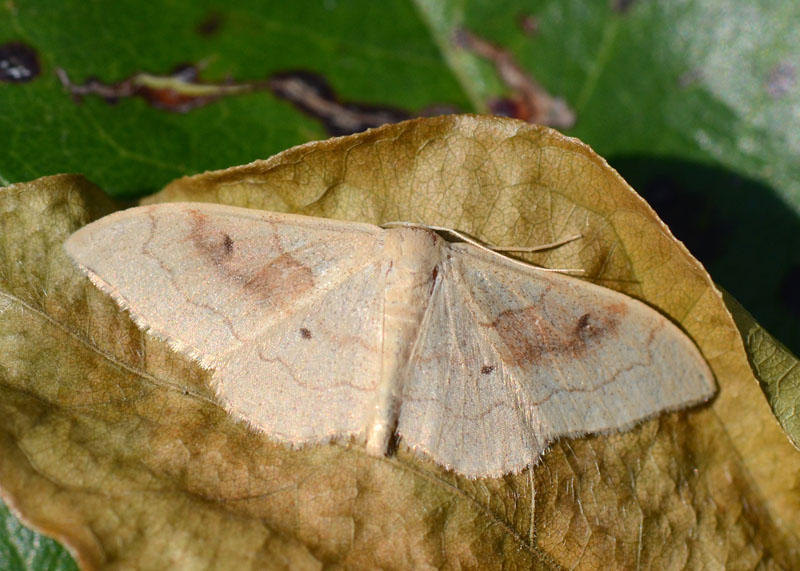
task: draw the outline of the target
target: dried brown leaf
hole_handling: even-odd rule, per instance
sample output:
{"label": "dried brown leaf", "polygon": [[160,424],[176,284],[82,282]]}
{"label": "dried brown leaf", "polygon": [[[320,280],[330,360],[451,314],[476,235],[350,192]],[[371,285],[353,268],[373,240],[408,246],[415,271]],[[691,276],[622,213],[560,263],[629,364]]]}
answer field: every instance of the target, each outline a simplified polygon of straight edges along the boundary
{"label": "dried brown leaf", "polygon": [[266,161],[178,180],[147,202],[186,200],[214,202],[377,223],[402,220],[452,227],[494,244],[535,245],[580,232],[583,240],[526,259],[548,267],[586,268],[588,279],[647,301],[681,325],[698,344],[714,370],[720,390],[712,404],[661,416],[624,433],[556,442],[537,467],[515,476],[470,482],[399,449],[394,457],[368,458],[360,445],[333,445],[289,451],[226,417],[207,386],[208,372],[137,329],[129,318],[75,270],[60,246],[71,231],[111,209],[96,189],[79,177],[59,175],[0,191],[3,230],[0,272],[0,455],[0,482],[5,498],[31,523],[69,544],[87,569],[120,566],[142,569],[191,568],[473,568],[790,567],[797,565],[800,458],[777,424],[748,364],[741,338],[711,279],[642,200],[589,147],[553,131],[508,120],[465,116],[418,120],[290,149]]}

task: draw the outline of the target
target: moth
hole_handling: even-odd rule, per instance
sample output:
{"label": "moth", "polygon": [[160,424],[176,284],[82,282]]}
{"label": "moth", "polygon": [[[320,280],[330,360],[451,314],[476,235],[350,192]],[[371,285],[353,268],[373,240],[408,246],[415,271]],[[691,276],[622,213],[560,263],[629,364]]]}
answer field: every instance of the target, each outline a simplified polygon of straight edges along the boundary
{"label": "moth", "polygon": [[212,386],[228,412],[275,440],[295,446],[351,438],[363,440],[370,455],[386,455],[394,438],[445,467],[470,478],[502,476],[535,464],[551,442],[559,438],[625,429],[656,414],[704,402],[716,392],[712,372],[693,342],[667,318],[634,298],[574,277],[548,272],[467,242],[450,242],[430,228],[408,225],[393,228],[205,203],[169,203],[135,208],[109,215],[77,231],[65,242],[66,250],[93,282],[131,314],[137,325],[213,371]]}

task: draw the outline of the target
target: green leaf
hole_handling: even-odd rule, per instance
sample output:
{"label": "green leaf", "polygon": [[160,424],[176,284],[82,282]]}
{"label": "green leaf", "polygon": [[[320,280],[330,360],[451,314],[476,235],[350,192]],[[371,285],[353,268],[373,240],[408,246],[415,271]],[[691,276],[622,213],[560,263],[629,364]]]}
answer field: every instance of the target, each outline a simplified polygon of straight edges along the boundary
{"label": "green leaf", "polygon": [[[206,64],[201,77],[210,81],[264,81],[277,71],[304,70],[324,74],[340,98],[406,108],[413,112],[435,101],[465,106],[466,101],[410,2],[342,2],[331,8],[320,2],[225,3],[222,9],[217,1],[140,3],[122,0],[110,12],[94,2],[3,3],[0,7],[0,41],[24,42],[38,52],[42,74],[32,82],[0,85],[0,109],[14,109],[14,115],[0,115],[0,157],[0,181],[15,182],[61,172],[83,172],[111,194],[143,194],[156,190],[178,176],[267,157],[290,146],[327,136],[319,121],[307,117],[267,89],[225,98],[187,113],[173,113],[151,107],[142,97],[123,97],[113,105],[94,95],[75,102],[57,78],[56,69],[63,69],[73,83],[82,84],[92,76],[104,83],[116,83],[142,71],[166,77],[178,64]],[[207,36],[197,28],[216,16],[220,30]],[[382,25],[364,27],[357,22],[373,20]]]}
{"label": "green leaf", "polygon": [[750,362],[766,396],[775,416],[794,445],[800,450],[800,361],[779,342],[766,332],[736,300],[727,295],[725,301],[733,316],[744,340]]}
{"label": "green leaf", "polygon": [[454,38],[462,28],[496,45],[553,96],[563,98],[578,115],[572,133],[604,156],[650,201],[665,209],[664,219],[709,269],[714,277],[795,353],[800,352],[800,173],[796,132],[800,132],[799,34],[790,33],[800,16],[800,5],[792,1],[594,2],[563,0],[476,2],[390,0],[377,5],[369,0],[255,3],[238,0],[230,2],[116,2],[112,13],[95,2],[8,2],[0,5],[0,42],[22,42],[37,51],[42,73],[26,83],[0,83],[0,107],[9,111],[0,115],[0,185],[61,172],[82,172],[112,195],[143,195],[157,190],[176,177],[265,158],[293,145],[328,136],[323,123],[266,90],[225,97],[184,114],[153,108],[141,97],[122,97],[113,105],[92,94],[74,102],[55,74],[60,67],[79,85],[93,77],[107,86],[145,72],[165,78],[177,65],[207,63],[200,76],[211,83],[264,81],[287,69],[314,72],[326,79],[340,101],[396,108],[413,115],[438,110],[487,111],[489,99],[513,94],[489,60],[459,46]]}
{"label": "green leaf", "polygon": [[[800,51],[800,38],[787,32],[800,14],[796,3],[697,2],[680,4],[638,2],[621,14],[605,3],[546,1],[526,10],[518,1],[456,3],[419,1],[407,2],[346,2],[330,7],[322,3],[272,3],[255,8],[244,2],[227,3],[222,10],[213,2],[148,3],[118,2],[113,15],[97,10],[92,2],[5,3],[0,38],[29,43],[39,54],[43,70],[38,80],[2,89],[3,108],[15,108],[15,117],[4,116],[7,148],[15,149],[2,165],[2,177],[11,183],[54,171],[82,170],[113,192],[143,192],[156,189],[178,175],[270,155],[309,136],[322,136],[320,127],[266,92],[227,99],[187,115],[172,115],[149,107],[141,100],[123,100],[115,107],[93,96],[76,105],[60,85],[53,71],[61,67],[79,84],[91,75],[108,84],[142,71],[166,76],[176,65],[210,60],[203,74],[211,81],[230,77],[238,81],[262,79],[279,70],[306,69],[325,74],[343,98],[402,107],[413,113],[429,104],[454,104],[465,110],[486,108],[486,99],[504,88],[489,64],[463,53],[452,41],[452,32],[463,26],[503,46],[552,93],[566,98],[579,116],[574,133],[605,155],[659,154],[725,165],[735,172],[767,181],[800,210],[800,172],[791,143],[800,125],[800,117],[791,111],[800,100],[791,59]],[[519,15],[536,18],[538,33],[530,38],[520,26]],[[220,27],[209,37],[197,29],[215,16]],[[121,173],[111,165],[129,165]]]}
{"label": "green leaf", "polygon": [[53,571],[69,571],[78,569],[68,552],[55,541],[24,527],[4,503],[0,502],[0,558],[0,568],[7,571],[37,571],[45,569]]}

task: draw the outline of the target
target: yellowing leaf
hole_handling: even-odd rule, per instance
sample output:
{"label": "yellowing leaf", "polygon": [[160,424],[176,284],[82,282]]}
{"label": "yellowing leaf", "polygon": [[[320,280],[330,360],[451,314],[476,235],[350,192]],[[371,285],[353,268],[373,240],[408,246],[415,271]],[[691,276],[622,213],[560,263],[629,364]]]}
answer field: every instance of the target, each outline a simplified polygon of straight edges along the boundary
{"label": "yellowing leaf", "polygon": [[725,300],[730,309],[743,338],[751,364],[775,416],[795,446],[800,449],[800,364],[794,355],[760,326],[746,310],[734,299],[726,295]]}
{"label": "yellowing leaf", "polygon": [[535,468],[515,476],[469,481],[399,448],[393,457],[368,458],[360,444],[322,446],[291,451],[233,421],[216,403],[206,383],[209,374],[146,334],[72,266],[60,246],[71,231],[110,209],[81,177],[59,176],[5,188],[0,195],[2,221],[0,291],[1,484],[5,498],[32,523],[69,543],[87,568],[121,565],[136,568],[318,568],[323,565],[363,568],[467,567],[476,568],[797,566],[800,458],[774,419],[749,366],[739,332],[708,275],[624,181],[585,145],[550,130],[503,119],[463,116],[411,121],[352,136],[296,147],[267,160],[176,181],[148,201],[206,201],[376,223],[402,220],[452,227],[493,244],[536,245],[580,232],[581,241],[525,258],[543,266],[586,269],[586,278],[646,301],[681,325],[699,346],[718,377],[719,395],[708,405],[661,416],[622,433],[558,441]]}

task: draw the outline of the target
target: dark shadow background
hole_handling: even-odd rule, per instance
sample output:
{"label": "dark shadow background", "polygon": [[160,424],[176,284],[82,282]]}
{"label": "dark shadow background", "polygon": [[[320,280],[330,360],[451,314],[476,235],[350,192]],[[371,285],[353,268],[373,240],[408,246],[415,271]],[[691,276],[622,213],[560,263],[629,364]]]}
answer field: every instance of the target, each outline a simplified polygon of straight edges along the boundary
{"label": "dark shadow background", "polygon": [[767,331],[783,343],[796,355],[800,355],[800,220],[787,205],[777,198],[770,187],[723,169],[681,160],[634,156],[609,158],[612,166],[646,199],[673,232],[706,267],[716,283],[734,296]]}

